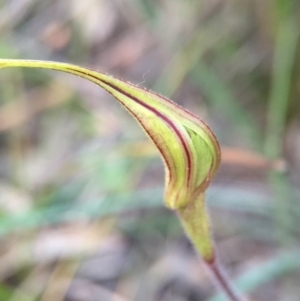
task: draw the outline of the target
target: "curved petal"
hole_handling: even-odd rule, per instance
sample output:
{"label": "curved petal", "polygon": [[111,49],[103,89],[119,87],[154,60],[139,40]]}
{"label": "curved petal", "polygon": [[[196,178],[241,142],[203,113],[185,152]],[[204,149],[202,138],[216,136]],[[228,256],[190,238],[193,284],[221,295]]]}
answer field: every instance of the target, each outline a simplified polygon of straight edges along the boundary
{"label": "curved petal", "polygon": [[220,149],[217,140],[212,132],[204,122],[194,115],[165,97],[96,71],[78,66],[64,63],[40,61],[18,60],[12,60],[0,59],[0,67],[30,67],[43,68],[61,71],[73,74],[94,82],[111,94],[127,109],[138,122],[152,141],[154,142],[162,156],[165,164],[166,176],[165,201],[166,206],[172,209],[182,208],[204,191],[215,174],[220,162]]}

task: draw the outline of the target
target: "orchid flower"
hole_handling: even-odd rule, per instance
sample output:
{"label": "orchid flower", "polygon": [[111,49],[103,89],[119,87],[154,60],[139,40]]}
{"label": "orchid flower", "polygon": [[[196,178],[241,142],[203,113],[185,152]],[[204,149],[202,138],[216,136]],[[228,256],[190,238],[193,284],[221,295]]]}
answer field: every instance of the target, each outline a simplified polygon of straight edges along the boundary
{"label": "orchid flower", "polygon": [[165,190],[164,201],[166,206],[171,209],[177,211],[178,215],[187,234],[200,254],[206,262],[214,262],[214,250],[210,232],[210,226],[205,207],[204,193],[210,182],[216,173],[220,163],[220,148],[217,140],[210,128],[199,118],[170,100],[156,93],[144,89],[102,73],[86,68],[64,63],[44,61],[22,60],[0,59],[0,68],[11,67],[30,67],[51,69],[73,74],[86,79],[100,86],[117,99],[135,119],[156,146],[162,157],[165,167]]}

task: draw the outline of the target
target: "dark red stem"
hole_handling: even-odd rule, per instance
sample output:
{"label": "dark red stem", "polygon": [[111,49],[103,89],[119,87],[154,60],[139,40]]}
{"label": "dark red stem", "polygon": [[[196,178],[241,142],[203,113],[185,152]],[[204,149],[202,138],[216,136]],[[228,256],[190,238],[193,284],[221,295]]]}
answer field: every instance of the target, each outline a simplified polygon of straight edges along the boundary
{"label": "dark red stem", "polygon": [[250,301],[247,299],[238,292],[232,285],[229,279],[219,264],[217,260],[212,261],[214,262],[206,262],[206,264],[208,268],[213,275],[217,283],[221,290],[222,291],[226,294],[230,301]]}

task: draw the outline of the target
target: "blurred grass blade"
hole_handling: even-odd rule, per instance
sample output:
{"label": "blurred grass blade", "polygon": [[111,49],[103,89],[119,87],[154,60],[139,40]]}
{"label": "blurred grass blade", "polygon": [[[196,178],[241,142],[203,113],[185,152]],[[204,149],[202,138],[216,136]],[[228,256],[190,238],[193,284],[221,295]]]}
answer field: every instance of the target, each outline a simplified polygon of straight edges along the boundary
{"label": "blurred grass blade", "polygon": [[[299,254],[299,250],[286,253],[280,254],[254,267],[246,272],[240,278],[236,280],[235,284],[241,291],[245,293],[249,293],[265,283],[269,282],[278,277],[279,277],[288,272],[297,272],[300,267]],[[225,301],[228,299],[220,295],[216,295],[207,301]]]}
{"label": "blurred grass blade", "polygon": [[241,136],[245,136],[252,142],[253,142],[256,149],[260,149],[262,140],[261,131],[258,125],[254,122],[253,117],[244,109],[243,109],[235,99],[228,86],[224,83],[222,81],[212,69],[207,67],[203,61],[199,60],[193,69],[191,69],[190,74],[192,79],[200,88],[203,93],[213,106],[224,114],[228,119],[234,123],[230,129],[230,134],[232,131],[239,132]]}
{"label": "blurred grass blade", "polygon": [[292,18],[288,18],[281,21],[279,26],[274,56],[273,69],[273,75],[271,87],[271,91],[267,113],[267,128],[265,144],[265,152],[267,156],[274,159],[281,156],[282,150],[283,133],[285,124],[288,105],[294,65],[297,46],[299,38],[299,26],[294,22]]}

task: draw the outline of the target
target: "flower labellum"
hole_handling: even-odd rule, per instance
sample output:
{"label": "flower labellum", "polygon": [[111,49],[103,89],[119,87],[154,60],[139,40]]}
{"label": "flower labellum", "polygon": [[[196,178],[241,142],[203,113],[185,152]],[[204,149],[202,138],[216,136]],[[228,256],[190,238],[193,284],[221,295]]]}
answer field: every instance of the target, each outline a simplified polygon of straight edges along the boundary
{"label": "flower labellum", "polygon": [[220,164],[220,148],[216,138],[210,129],[204,122],[194,115],[165,97],[102,73],[86,68],[64,63],[41,61],[0,59],[0,68],[9,67],[28,67],[43,68],[61,71],[76,75],[91,81],[103,88],[119,101],[137,121],[157,147],[164,161],[166,178],[165,183],[165,205],[172,210],[176,210],[185,230],[193,243],[196,249],[206,261],[214,261],[213,243],[210,236],[209,223],[205,208],[204,193]]}

